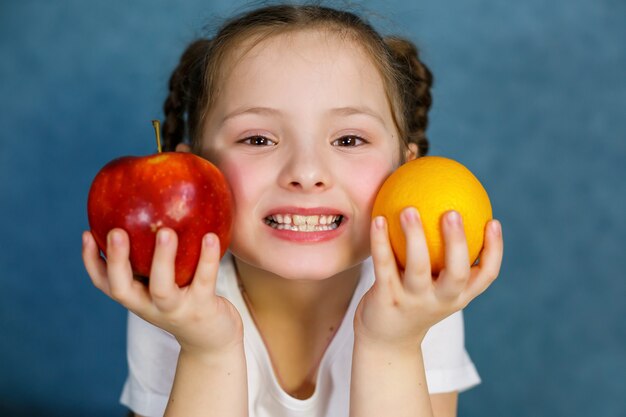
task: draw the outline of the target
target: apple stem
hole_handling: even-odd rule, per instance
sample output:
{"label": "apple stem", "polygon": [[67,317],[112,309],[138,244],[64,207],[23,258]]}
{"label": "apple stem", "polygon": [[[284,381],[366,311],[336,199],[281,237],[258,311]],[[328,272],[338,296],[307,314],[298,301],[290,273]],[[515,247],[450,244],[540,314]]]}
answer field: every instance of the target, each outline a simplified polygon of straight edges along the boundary
{"label": "apple stem", "polygon": [[162,152],[161,139],[160,130],[161,132],[160,125],[160,121],[158,120],[152,120],[152,124],[155,130],[157,145],[158,154]]}

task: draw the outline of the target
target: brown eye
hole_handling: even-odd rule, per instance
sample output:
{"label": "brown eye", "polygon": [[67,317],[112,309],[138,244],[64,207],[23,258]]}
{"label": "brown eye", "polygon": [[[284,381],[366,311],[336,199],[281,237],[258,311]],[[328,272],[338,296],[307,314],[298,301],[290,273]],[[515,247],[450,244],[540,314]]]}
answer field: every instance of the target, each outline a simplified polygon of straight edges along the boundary
{"label": "brown eye", "polygon": [[335,146],[348,147],[352,147],[359,146],[367,142],[362,138],[358,136],[352,135],[347,135],[349,136],[344,136],[337,139],[331,143]]}
{"label": "brown eye", "polygon": [[241,140],[240,143],[248,144],[254,146],[272,146],[276,145],[276,142],[266,137],[258,135],[254,135],[256,136],[251,136]]}

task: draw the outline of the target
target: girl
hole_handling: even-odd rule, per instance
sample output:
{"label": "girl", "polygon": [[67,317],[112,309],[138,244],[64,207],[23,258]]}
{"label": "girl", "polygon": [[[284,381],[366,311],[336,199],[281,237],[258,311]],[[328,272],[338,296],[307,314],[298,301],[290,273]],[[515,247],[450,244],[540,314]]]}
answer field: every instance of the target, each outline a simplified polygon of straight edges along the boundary
{"label": "girl", "polygon": [[129,375],[121,399],[138,415],[259,417],[304,416],[455,416],[457,393],[480,381],[464,348],[461,309],[488,287],[498,274],[503,247],[499,223],[492,220],[485,230],[485,245],[480,264],[470,268],[461,220],[457,212],[447,212],[442,222],[446,248],[446,267],[436,279],[431,275],[426,244],[417,211],[409,207],[400,215],[408,245],[406,270],[399,270],[391,250],[384,218],[370,219],[373,200],[384,179],[403,162],[424,154],[428,144],[425,134],[430,97],[431,74],[410,42],[397,38],[382,38],[372,27],[351,13],[315,6],[272,6],[256,10],[227,23],[213,39],[200,39],[189,46],[170,80],[170,94],[165,103],[164,135],[167,148],[197,153],[216,164],[230,181],[236,205],[231,250],[220,262],[217,236],[205,235],[200,261],[192,285],[179,289],[172,278],[178,237],[172,230],[160,229],[148,287],[133,278],[128,258],[129,242],[125,231],[116,228],[108,235],[107,262],[101,259],[91,233],[84,232],[83,261],[95,286],[130,310],[128,330]]}

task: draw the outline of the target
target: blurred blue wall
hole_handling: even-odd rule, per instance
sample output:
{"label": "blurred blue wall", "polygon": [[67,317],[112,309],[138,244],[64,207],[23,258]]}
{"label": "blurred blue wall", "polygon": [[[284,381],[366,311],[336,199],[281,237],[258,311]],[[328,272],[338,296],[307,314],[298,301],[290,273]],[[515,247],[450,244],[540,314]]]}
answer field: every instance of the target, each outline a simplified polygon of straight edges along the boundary
{"label": "blurred blue wall", "polygon": [[[433,153],[460,159],[482,179],[492,198],[495,214],[504,224],[506,253],[500,280],[466,310],[467,346],[485,382],[460,397],[460,416],[626,416],[626,181],[626,2],[618,0],[527,0],[519,2],[488,0],[363,1],[362,6],[380,30],[407,35],[417,41],[436,77],[430,135]],[[208,24],[214,24],[246,4],[238,1],[132,1],[1,1],[0,7],[0,416],[113,416],[125,413],[117,402],[125,374],[125,311],[91,286],[80,259],[80,233],[87,228],[86,195],[93,176],[110,158],[154,152],[151,118],[160,117],[167,79],[185,45]]]}

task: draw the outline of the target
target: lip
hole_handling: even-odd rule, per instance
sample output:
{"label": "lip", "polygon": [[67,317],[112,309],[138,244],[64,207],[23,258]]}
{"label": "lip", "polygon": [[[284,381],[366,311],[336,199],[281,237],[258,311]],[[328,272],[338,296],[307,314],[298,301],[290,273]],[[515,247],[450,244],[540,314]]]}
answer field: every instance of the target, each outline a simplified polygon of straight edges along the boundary
{"label": "lip", "polygon": [[268,229],[272,236],[279,238],[279,239],[295,243],[319,243],[333,240],[343,233],[345,226],[349,219],[341,210],[329,207],[317,207],[309,208],[290,206],[273,207],[263,218],[264,219],[270,215],[281,214],[294,214],[306,216],[317,215],[339,215],[343,216],[343,220],[336,229],[327,231],[311,232],[304,232],[288,230],[283,230],[275,229],[262,223]]}
{"label": "lip", "polygon": [[280,214],[295,214],[308,216],[317,214],[322,215],[342,215],[346,219],[346,215],[340,210],[335,208],[327,207],[319,207],[309,208],[290,206],[282,206],[280,207],[273,208],[264,215],[264,218],[271,215]]}

